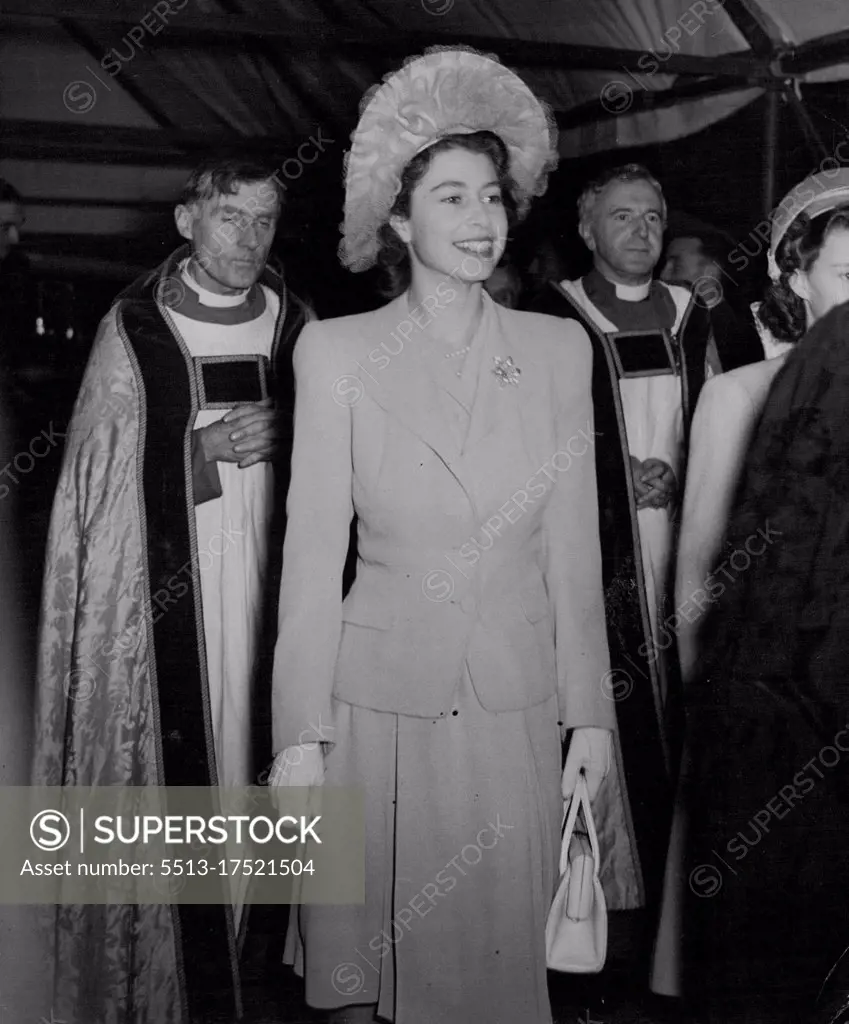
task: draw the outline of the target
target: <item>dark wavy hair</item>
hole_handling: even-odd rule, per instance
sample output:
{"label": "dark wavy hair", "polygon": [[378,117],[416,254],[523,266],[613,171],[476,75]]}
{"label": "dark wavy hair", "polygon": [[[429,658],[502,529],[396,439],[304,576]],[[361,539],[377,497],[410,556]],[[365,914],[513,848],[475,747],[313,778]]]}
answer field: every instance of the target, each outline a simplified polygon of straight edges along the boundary
{"label": "dark wavy hair", "polygon": [[273,164],[229,148],[225,148],[208,155],[195,167],[186,182],[178,200],[178,204],[187,205],[217,196],[235,194],[241,184],[253,184],[267,181],[271,182],[278,197],[278,209],[283,207],[285,195],[285,184],[280,181]]}
{"label": "dark wavy hair", "polygon": [[[426,173],[434,157],[440,153],[456,149],[462,149],[489,157],[495,170],[507,216],[508,230],[512,229],[517,220],[516,186],[510,174],[508,151],[502,139],[493,132],[485,130],[466,134],[459,133],[447,135],[412,158],[402,171],[400,191],[389,214],[405,219],[410,216],[411,197],[415,187]],[[385,298],[392,299],[402,294],[409,286],[411,278],[411,266],[407,247],[387,221],[378,231],[379,248],[377,264],[381,272],[380,292]]]}
{"label": "dark wavy hair", "polygon": [[778,341],[793,343],[799,341],[807,331],[808,327],[804,301],[791,289],[790,280],[796,271],[810,272],[831,232],[836,229],[849,230],[849,205],[825,211],[811,218],[801,212],[789,226],[777,249],[776,262],[780,272],[779,280],[768,285],[763,302],[758,312],[759,319]]}

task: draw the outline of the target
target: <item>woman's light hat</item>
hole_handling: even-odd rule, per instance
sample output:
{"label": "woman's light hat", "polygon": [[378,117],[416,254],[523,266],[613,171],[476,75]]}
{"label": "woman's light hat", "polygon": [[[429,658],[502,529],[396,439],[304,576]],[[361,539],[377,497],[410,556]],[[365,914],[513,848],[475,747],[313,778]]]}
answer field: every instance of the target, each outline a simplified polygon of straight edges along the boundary
{"label": "woman's light hat", "polygon": [[526,213],[532,198],[545,192],[548,173],[557,166],[556,133],[553,117],[520,78],[496,59],[467,48],[433,48],[421,56],[412,58],[365,95],[361,103],[361,115],[345,163],[346,198],[339,255],[342,263],[354,272],[366,270],[375,264],[379,250],[378,231],[387,221],[400,190],[402,171],[413,157],[445,135],[489,130],[498,135],[508,149],[511,175],[515,182],[519,217]]}
{"label": "woman's light hat", "polygon": [[828,210],[849,204],[849,168],[840,168],[819,171],[811,175],[795,186],[782,200],[773,212],[770,249],[768,255],[768,271],[771,281],[778,281],[781,273],[776,260],[776,254],[781,241],[792,223],[802,212],[811,217]]}

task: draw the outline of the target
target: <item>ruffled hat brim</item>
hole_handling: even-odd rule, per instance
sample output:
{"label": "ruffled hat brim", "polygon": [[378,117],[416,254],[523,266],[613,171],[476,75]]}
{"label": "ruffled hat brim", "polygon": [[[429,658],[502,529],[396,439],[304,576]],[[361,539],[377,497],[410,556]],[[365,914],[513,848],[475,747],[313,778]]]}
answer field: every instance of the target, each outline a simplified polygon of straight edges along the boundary
{"label": "ruffled hat brim", "polygon": [[339,253],[341,262],[354,272],[366,270],[377,262],[379,228],[389,220],[390,211],[400,191],[402,172],[413,156],[444,135],[490,130],[501,138],[508,151],[519,216],[526,214],[532,198],[545,192],[548,173],[557,166],[556,129],[552,115],[518,76],[494,58],[466,48],[431,48],[422,56],[410,58],[401,69],[387,76],[384,82],[368,91],[361,103],[361,115],[345,160],[346,192],[342,242]]}
{"label": "ruffled hat brim", "polygon": [[849,204],[849,168],[830,168],[818,171],[793,187],[773,211],[770,248],[768,254],[768,274],[771,280],[778,281],[781,275],[776,259],[779,246],[790,225],[803,212],[810,218],[825,211]]}

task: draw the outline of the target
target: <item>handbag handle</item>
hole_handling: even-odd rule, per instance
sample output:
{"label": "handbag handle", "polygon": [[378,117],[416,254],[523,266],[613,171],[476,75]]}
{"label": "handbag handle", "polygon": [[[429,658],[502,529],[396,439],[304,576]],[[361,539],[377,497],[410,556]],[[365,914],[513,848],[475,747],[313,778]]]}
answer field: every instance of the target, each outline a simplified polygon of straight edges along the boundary
{"label": "handbag handle", "polygon": [[559,873],[563,875],[569,863],[568,859],[570,843],[575,827],[580,807],[584,808],[584,816],[593,857],[594,869],[594,878],[598,880],[600,856],[597,836],[592,815],[585,775],[580,771],[568,808],[564,800],[564,817],[565,821],[561,847]]}

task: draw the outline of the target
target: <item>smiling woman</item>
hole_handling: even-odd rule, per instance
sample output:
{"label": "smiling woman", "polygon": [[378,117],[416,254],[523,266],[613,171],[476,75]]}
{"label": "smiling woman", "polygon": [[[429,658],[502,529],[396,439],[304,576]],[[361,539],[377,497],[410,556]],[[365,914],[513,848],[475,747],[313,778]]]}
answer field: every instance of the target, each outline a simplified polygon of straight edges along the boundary
{"label": "smiling woman", "polygon": [[[551,1024],[543,934],[555,886],[563,796],[570,796],[582,768],[594,794],[606,772],[613,707],[601,687],[607,668],[594,461],[567,457],[573,440],[592,430],[589,341],[581,326],[497,306],[481,288],[504,252],[508,228],[542,189],[555,154],[553,129],[541,105],[517,77],[491,58],[460,49],[431,52],[410,62],[367,99],[348,159],[343,263],[358,271],[379,263],[390,272],[390,303],[375,312],[307,325],[295,351],[297,401],[273,689],[275,760],[272,785],[345,785],[363,788],[366,826],[365,904],[353,907],[303,906],[291,918],[285,957],[305,978],[307,1001],[346,1022],[386,1019],[409,1023]],[[343,603],[341,582],[353,512],[359,517],[356,581]],[[525,487],[542,471],[550,480],[529,503]],[[485,525],[491,530],[474,559],[463,556]],[[504,841],[483,843],[496,821]],[[522,496],[524,515],[501,512]],[[561,743],[573,731],[564,768]],[[318,736],[315,723],[333,723]]]}
{"label": "smiling woman", "polygon": [[[401,178],[401,189],[392,208],[390,221],[379,228],[380,249],[377,260],[387,276],[386,298],[394,298],[409,287],[413,259],[422,267],[427,266],[427,259],[436,260],[435,270],[443,277],[458,274],[465,279],[486,280],[499,261],[506,245],[508,232],[516,221],[515,184],[510,177],[508,153],[502,140],[490,130],[470,134],[452,134],[444,137],[415,156],[404,168]],[[442,255],[432,250],[432,245],[440,249],[439,233],[443,234]],[[470,222],[469,207],[478,204],[477,208]],[[414,210],[412,199],[415,191],[418,197]]]}

